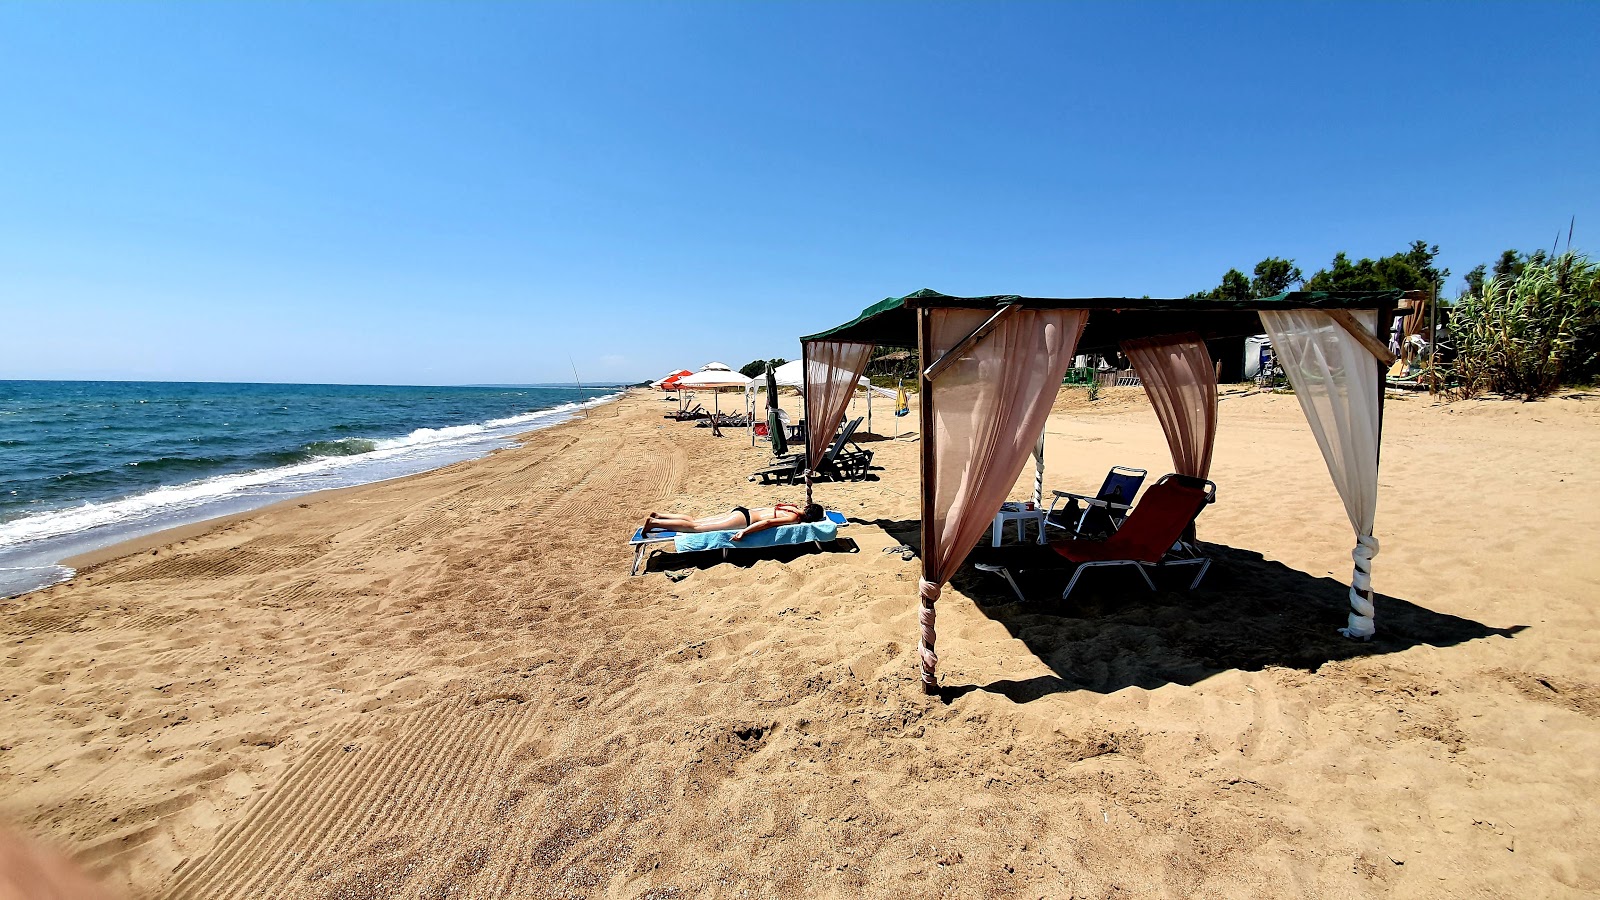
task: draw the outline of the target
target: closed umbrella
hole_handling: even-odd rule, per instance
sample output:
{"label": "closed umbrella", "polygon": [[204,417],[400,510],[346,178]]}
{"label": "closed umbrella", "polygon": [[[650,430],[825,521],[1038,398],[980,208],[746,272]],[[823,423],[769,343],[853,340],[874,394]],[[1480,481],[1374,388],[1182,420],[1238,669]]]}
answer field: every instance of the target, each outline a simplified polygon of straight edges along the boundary
{"label": "closed umbrella", "polygon": [[767,418],[770,438],[774,455],[781,456],[787,454],[788,450],[782,422],[777,389],[777,383],[773,368],[769,362],[766,368],[766,376],[768,400],[768,413]]}

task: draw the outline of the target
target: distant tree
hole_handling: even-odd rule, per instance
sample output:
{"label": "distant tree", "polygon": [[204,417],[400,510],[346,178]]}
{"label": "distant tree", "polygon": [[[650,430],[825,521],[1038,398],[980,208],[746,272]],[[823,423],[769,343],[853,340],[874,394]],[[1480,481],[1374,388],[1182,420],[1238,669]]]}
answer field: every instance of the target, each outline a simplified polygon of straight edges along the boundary
{"label": "distant tree", "polygon": [[1415,240],[1407,251],[1376,259],[1365,258],[1353,263],[1344,252],[1337,252],[1329,269],[1318,270],[1304,285],[1308,291],[1430,290],[1440,287],[1450,271],[1440,269],[1434,264],[1440,248]]}
{"label": "distant tree", "polygon": [[1288,284],[1302,280],[1300,270],[1293,265],[1293,261],[1270,257],[1256,264],[1254,271],[1257,277],[1253,280],[1237,269],[1231,268],[1224,274],[1219,285],[1213,289],[1189,295],[1189,299],[1216,299],[1238,301],[1274,295],[1286,289]]}
{"label": "distant tree", "polygon": [[1249,299],[1252,295],[1252,289],[1250,279],[1237,269],[1230,268],[1223,276],[1219,286],[1210,290],[1189,295],[1189,299],[1209,299],[1242,300]]}
{"label": "distant tree", "polygon": [[1450,273],[1435,266],[1439,246],[1415,240],[1405,251],[1375,260],[1366,258],[1353,262],[1346,253],[1340,252],[1335,255],[1329,268],[1320,270],[1307,279],[1293,259],[1267,257],[1255,265],[1253,280],[1236,269],[1229,269],[1216,288],[1189,295],[1190,299],[1215,299],[1238,300],[1269,297],[1297,287],[1307,290],[1427,290],[1441,286]]}
{"label": "distant tree", "polygon": [[[1494,264],[1493,271],[1495,277],[1514,280],[1520,277],[1526,266],[1526,256],[1513,249],[1506,249]],[[1473,293],[1481,293],[1480,290]]]}
{"label": "distant tree", "polygon": [[1466,294],[1481,295],[1486,278],[1487,268],[1485,264],[1479,264],[1467,273],[1465,277],[1466,287]]}
{"label": "distant tree", "polygon": [[1290,260],[1274,257],[1269,257],[1256,264],[1254,271],[1255,278],[1250,283],[1251,292],[1256,297],[1270,297],[1287,291],[1291,285],[1304,284],[1304,278],[1300,269]]}
{"label": "distant tree", "polygon": [[780,357],[769,360],[754,360],[744,366],[738,371],[747,378],[755,378],[764,375],[766,368],[769,364],[775,369],[788,361]]}

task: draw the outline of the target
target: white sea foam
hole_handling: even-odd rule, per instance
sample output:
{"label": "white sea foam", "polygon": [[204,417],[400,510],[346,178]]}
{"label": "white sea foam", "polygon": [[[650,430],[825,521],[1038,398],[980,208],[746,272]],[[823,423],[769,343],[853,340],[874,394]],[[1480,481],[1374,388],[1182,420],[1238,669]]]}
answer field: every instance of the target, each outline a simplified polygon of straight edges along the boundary
{"label": "white sea foam", "polygon": [[559,423],[578,411],[620,397],[620,393],[480,423],[440,428],[419,428],[402,437],[376,440],[372,452],[321,457],[297,464],[205,478],[111,501],[80,505],[36,513],[0,525],[0,549],[13,548],[111,526],[136,526],[144,522],[158,528],[222,513],[208,511],[231,500],[249,507],[249,498],[260,498],[255,505],[321,489],[365,483],[417,472],[480,454],[505,444],[517,433]]}

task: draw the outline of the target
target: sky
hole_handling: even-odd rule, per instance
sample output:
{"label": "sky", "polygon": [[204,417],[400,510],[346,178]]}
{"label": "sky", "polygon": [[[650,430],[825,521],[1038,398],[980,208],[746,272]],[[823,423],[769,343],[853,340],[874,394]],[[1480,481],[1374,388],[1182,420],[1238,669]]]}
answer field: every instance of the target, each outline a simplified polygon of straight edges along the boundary
{"label": "sky", "polygon": [[0,3],[0,378],[443,384],[555,382],[647,380],[675,368],[799,354],[797,337],[843,322],[871,303],[926,287],[957,295],[1184,296],[1268,255],[1294,258],[1308,275],[1342,249],[1353,257],[1389,255],[1419,238],[1440,245],[1452,295],[1466,270],[1508,248],[1547,248],[1575,215],[1574,247],[1600,250],[1600,3],[1520,4],[619,3],[442,3],[90,4]]}

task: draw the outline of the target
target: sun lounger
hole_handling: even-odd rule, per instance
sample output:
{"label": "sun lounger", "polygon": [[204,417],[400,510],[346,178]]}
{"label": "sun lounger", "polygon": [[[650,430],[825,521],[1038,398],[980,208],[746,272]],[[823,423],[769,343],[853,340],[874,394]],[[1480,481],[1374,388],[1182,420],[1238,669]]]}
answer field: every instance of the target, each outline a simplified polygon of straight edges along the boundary
{"label": "sun lounger", "polygon": [[[1074,564],[1076,568],[1062,594],[1062,599],[1068,598],[1084,572],[1092,568],[1115,566],[1133,566],[1151,589],[1156,590],[1149,571],[1184,565],[1199,566],[1188,588],[1197,587],[1212,562],[1182,540],[1185,532],[1208,503],[1215,501],[1215,485],[1209,481],[1169,473],[1148,489],[1119,528],[1104,540],[1069,539],[1051,542],[1048,547],[1058,557]],[[1011,572],[1023,559],[1046,564],[1035,555],[999,554],[1013,548],[1000,548],[974,564],[978,570],[1001,574],[1021,600],[1025,599]]]}
{"label": "sun lounger", "polygon": [[[822,544],[835,540],[837,529],[849,525],[848,520],[838,511],[828,510],[824,521],[779,526],[756,532],[739,541],[733,541],[732,537],[739,529],[698,533],[682,533],[655,530],[645,535],[643,528],[637,529],[629,541],[635,552],[631,575],[637,575],[647,562],[647,551],[659,544],[673,543],[672,553],[683,553],[710,550],[722,550],[725,558],[729,549],[751,549],[812,543]],[[657,552],[670,552],[659,547]]]}
{"label": "sun lounger", "polygon": [[[819,478],[839,480],[858,480],[866,476],[873,457],[873,452],[852,444],[853,435],[865,419],[858,417],[845,425],[818,464],[814,474]],[[805,453],[798,453],[785,458],[780,462],[753,474],[752,478],[759,478],[764,485],[781,480],[792,485],[805,475]]]}
{"label": "sun lounger", "polygon": [[[1045,518],[1046,526],[1064,530],[1077,537],[1113,531],[1119,526],[1131,508],[1134,499],[1147,474],[1147,470],[1120,466],[1110,469],[1097,494],[1092,497],[1065,491],[1053,491],[1054,497]],[[1063,500],[1067,501],[1060,509],[1066,524],[1056,521],[1057,507]]]}

